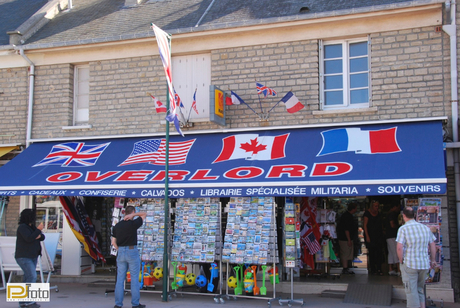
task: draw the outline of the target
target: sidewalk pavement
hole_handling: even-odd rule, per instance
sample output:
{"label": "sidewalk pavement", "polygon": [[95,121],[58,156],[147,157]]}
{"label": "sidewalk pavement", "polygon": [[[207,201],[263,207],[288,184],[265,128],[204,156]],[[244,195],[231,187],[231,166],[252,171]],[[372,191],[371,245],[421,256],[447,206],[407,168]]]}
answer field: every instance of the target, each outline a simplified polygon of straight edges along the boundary
{"label": "sidewalk pavement", "polygon": [[[114,293],[106,293],[106,287],[90,287],[86,284],[80,283],[59,283],[59,293],[54,290],[50,290],[51,296],[50,302],[45,302],[39,303],[42,308],[101,308],[105,307],[110,308],[114,306]],[[262,307],[267,308],[268,300],[262,299],[249,298],[225,299],[224,303],[216,303],[213,296],[198,293],[173,296],[167,302],[163,302],[161,298],[161,290],[146,292],[141,290],[141,303],[146,305],[146,308],[207,308],[226,307],[233,308]],[[317,295],[308,295],[294,294],[294,299],[303,299],[305,307],[350,308],[388,308],[389,306],[364,305],[343,303],[343,298],[328,298]],[[1,291],[0,296],[4,298],[0,302],[1,308],[17,308],[19,304],[12,302],[6,302],[6,291]],[[406,302],[402,300],[393,300],[390,307],[397,308],[406,308]],[[129,291],[124,300],[124,308],[131,308],[130,298],[131,298]],[[460,303],[444,303],[443,307],[448,308],[460,308]],[[271,302],[271,307],[281,307],[277,299]],[[283,299],[289,299],[291,294],[276,294]],[[300,304],[293,303],[291,307],[300,307]],[[438,308],[442,308],[441,303],[434,303]],[[286,302],[282,306],[289,306]]]}

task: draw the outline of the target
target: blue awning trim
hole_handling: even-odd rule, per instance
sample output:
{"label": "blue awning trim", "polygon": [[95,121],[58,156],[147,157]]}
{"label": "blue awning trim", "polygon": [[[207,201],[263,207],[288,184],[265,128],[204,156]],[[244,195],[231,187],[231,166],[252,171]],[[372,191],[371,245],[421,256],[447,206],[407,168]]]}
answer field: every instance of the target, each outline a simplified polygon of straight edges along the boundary
{"label": "blue awning trim", "polygon": [[[184,137],[170,136],[170,197],[295,196],[343,196],[425,194],[444,194],[446,190],[446,181],[441,121],[390,124],[378,124],[348,127],[283,129],[234,133],[191,134]],[[164,160],[165,138],[160,137],[35,143],[0,169],[0,195],[69,195],[112,197],[155,198],[164,197]]]}

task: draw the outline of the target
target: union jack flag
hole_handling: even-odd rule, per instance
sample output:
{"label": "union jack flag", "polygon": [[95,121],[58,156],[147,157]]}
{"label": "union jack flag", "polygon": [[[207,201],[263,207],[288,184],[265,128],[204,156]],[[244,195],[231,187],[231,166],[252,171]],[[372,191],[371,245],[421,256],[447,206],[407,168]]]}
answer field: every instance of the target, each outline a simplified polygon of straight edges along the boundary
{"label": "union jack flag", "polygon": [[196,89],[194,94],[193,97],[192,107],[197,114],[199,114],[198,111],[196,104],[196,93],[197,89]]}
{"label": "union jack flag", "polygon": [[278,93],[274,90],[261,84],[262,83],[256,83],[257,90],[259,95],[262,94],[266,97],[269,95],[276,96],[277,94]]}
{"label": "union jack flag", "polygon": [[99,144],[95,145],[86,145],[82,142],[70,142],[68,143],[54,145],[48,155],[34,166],[56,165],[60,165],[63,167],[73,167],[75,166],[80,167],[84,167],[91,166],[95,165],[98,159],[102,153],[107,147],[110,143]]}
{"label": "union jack flag", "polygon": [[174,88],[174,97],[176,105],[176,106],[180,106],[181,108],[185,108],[185,107],[182,102],[179,95],[178,94],[175,90]]}
{"label": "union jack flag", "polygon": [[[150,139],[148,140],[143,140],[135,143],[132,152],[128,158],[118,166],[121,166],[139,163],[148,163],[156,165],[165,165],[166,159],[165,153],[166,147],[166,139]],[[175,165],[184,164],[191,147],[196,139],[192,139],[184,142],[169,142],[169,165]]]}

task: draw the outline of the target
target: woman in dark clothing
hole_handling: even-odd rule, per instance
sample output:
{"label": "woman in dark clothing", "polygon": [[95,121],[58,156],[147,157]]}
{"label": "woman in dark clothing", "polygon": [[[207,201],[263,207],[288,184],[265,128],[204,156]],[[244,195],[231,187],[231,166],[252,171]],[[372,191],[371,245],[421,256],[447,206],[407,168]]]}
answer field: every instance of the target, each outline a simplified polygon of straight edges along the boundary
{"label": "woman in dark clothing", "polygon": [[383,275],[381,268],[382,263],[384,258],[383,253],[384,237],[383,230],[382,218],[379,212],[379,201],[372,201],[369,209],[364,213],[363,226],[366,246],[368,250],[369,262],[369,267],[371,274]]}
{"label": "woman in dark clothing", "polygon": [[[36,268],[38,256],[41,255],[41,246],[40,242],[44,240],[45,236],[42,234],[43,226],[42,222],[37,228],[35,225],[35,212],[31,209],[25,209],[20,213],[19,225],[17,231],[15,258],[17,263],[21,268],[24,273],[23,278],[23,283],[35,283],[37,278]],[[19,307],[36,308],[41,306],[33,302],[19,302]]]}

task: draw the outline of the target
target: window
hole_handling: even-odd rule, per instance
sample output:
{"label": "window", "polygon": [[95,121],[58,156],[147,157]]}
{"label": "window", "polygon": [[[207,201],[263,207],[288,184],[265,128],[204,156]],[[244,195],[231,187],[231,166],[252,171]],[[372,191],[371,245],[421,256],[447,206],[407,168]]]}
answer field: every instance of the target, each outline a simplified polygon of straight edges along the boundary
{"label": "window", "polygon": [[75,66],[74,73],[74,96],[73,125],[76,126],[87,125],[89,121],[89,65],[79,65]]}
{"label": "window", "polygon": [[[181,110],[184,117],[185,117],[185,121],[190,120],[190,122],[197,121],[209,121],[209,89],[211,81],[211,59],[210,54],[202,54],[198,55],[178,56],[172,57],[172,70],[173,82],[176,93],[179,95],[184,106]],[[196,88],[196,101],[198,114],[191,108],[195,91]],[[178,117],[183,121],[182,116]]]}
{"label": "window", "polygon": [[321,73],[321,79],[322,95],[321,100],[323,109],[363,108],[369,107],[370,89],[370,78],[368,41],[359,40],[352,40],[328,42],[323,42],[321,53],[322,60]]}

